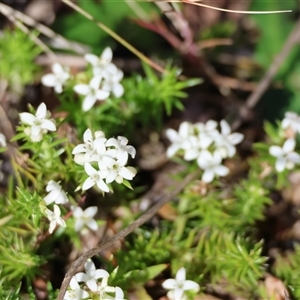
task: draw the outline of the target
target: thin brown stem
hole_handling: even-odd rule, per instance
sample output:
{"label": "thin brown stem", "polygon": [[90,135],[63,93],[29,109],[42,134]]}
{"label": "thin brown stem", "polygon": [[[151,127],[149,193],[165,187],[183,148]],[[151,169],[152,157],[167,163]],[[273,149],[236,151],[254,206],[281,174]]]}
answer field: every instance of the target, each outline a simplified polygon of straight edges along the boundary
{"label": "thin brown stem", "polygon": [[187,175],[185,179],[176,187],[174,189],[170,194],[162,196],[160,201],[159,201],[146,212],[137,219],[127,227],[116,234],[112,237],[96,246],[96,247],[91,249],[82,255],[75,261],[74,261],[69,270],[66,274],[63,281],[58,295],[57,300],[63,300],[64,296],[69,284],[72,277],[81,266],[90,258],[95,255],[99,253],[103,250],[111,246],[117,241],[125,237],[131,233],[147,221],[157,213],[160,208],[170,201],[184,189],[186,185],[198,176],[199,172],[197,171],[193,173],[188,175]]}

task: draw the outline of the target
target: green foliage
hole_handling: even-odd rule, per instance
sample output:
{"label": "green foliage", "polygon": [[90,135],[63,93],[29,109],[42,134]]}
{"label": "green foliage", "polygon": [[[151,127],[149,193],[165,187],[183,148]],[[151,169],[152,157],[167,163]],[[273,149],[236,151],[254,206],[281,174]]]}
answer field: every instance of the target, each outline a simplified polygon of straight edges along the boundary
{"label": "green foliage", "polygon": [[[179,70],[175,68],[168,68],[166,74],[161,76],[157,74],[148,66],[144,64],[145,77],[138,75],[134,75],[128,78],[122,79],[122,85],[124,86],[125,92],[123,96],[119,98],[110,97],[95,107],[87,113],[82,112],[81,107],[76,101],[73,94],[67,92],[60,96],[62,105],[62,109],[69,112],[68,121],[75,123],[79,134],[82,134],[86,128],[91,128],[97,130],[101,129],[107,136],[115,136],[126,131],[126,136],[130,139],[136,137],[136,128],[160,131],[165,113],[169,115],[175,108],[179,109],[183,109],[182,99],[186,96],[185,89],[201,83],[201,79],[192,79],[178,80]],[[89,116],[83,117],[83,113]]]}
{"label": "green foliage", "polygon": [[[54,27],[58,29],[63,36],[69,39],[77,41],[91,46],[96,53],[100,54],[104,47],[103,42],[107,35],[104,31],[100,30],[98,26],[76,12],[74,12],[60,18],[55,22]],[[95,1],[89,1],[81,0],[78,4],[79,6],[94,17],[98,21],[104,24],[115,32],[123,20],[130,17],[136,17],[133,11],[125,1],[118,1],[118,8],[117,10],[115,1],[104,1],[100,3]],[[155,7],[149,3],[143,3],[139,2],[138,4],[133,3],[134,6],[140,6],[147,11],[155,9]]]}
{"label": "green foliage", "polygon": [[19,30],[14,30],[12,31],[7,29],[3,31],[3,35],[0,40],[0,78],[7,80],[10,87],[14,92],[21,93],[25,84],[33,83],[35,75],[39,69],[37,65],[33,63],[34,59],[41,51],[28,36],[28,35]]}

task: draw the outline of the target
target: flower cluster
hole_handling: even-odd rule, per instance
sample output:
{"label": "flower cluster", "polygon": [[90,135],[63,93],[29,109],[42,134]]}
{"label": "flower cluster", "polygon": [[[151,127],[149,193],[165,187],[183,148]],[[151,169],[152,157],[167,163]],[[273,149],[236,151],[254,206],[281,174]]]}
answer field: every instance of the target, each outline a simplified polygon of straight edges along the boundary
{"label": "flower cluster", "polygon": [[244,137],[242,133],[231,133],[231,129],[228,123],[224,119],[220,123],[220,131],[218,128],[218,122],[210,120],[206,123],[197,123],[193,124],[186,122],[180,124],[178,132],[172,129],[166,129],[166,135],[171,142],[171,144],[167,151],[167,156],[170,157],[174,156],[178,151],[182,151],[184,159],[188,161],[195,160],[196,158],[198,166],[204,171],[202,176],[202,180],[207,183],[212,181],[216,175],[221,176],[225,176],[229,173],[229,169],[226,166],[222,165],[222,160],[229,157],[233,157],[236,152],[236,145],[242,141]]}
{"label": "flower cluster", "polygon": [[92,261],[88,260],[85,264],[85,272],[81,272],[72,277],[69,288],[64,296],[64,300],[77,300],[89,298],[90,300],[92,296],[98,295],[97,299],[104,300],[114,299],[115,300],[124,300],[124,294],[121,288],[117,287],[108,286],[108,282],[109,274],[106,270],[101,269],[97,269]]}
{"label": "flower cluster", "polygon": [[[69,202],[66,194],[63,190],[60,184],[50,179],[46,187],[46,191],[49,193],[42,199],[47,207],[53,203],[53,211],[48,208],[44,208],[44,213],[50,222],[49,231],[51,234],[57,226],[66,227],[66,224],[63,218],[61,218],[61,211],[58,205],[61,204],[65,204]],[[87,229],[88,228],[94,231],[98,230],[98,224],[93,218],[99,209],[95,205],[87,208],[83,211],[81,207],[77,206],[77,207],[72,206],[72,212],[75,219],[75,223],[74,228],[76,232],[86,233]]]}
{"label": "flower cluster", "polygon": [[[93,107],[97,100],[103,101],[108,98],[111,92],[116,97],[121,97],[124,92],[124,88],[120,82],[123,77],[123,72],[119,69],[112,62],[113,53],[110,47],[105,48],[100,57],[93,54],[86,54],[85,57],[86,61],[91,64],[93,75],[88,84],[84,83],[79,83],[74,85],[73,90],[78,94],[84,96],[82,107],[82,111],[88,111]],[[52,73],[44,75],[41,79],[43,85],[54,88],[55,92],[59,94],[63,92],[63,87],[71,76],[58,62],[52,65]]]}
{"label": "flower cluster", "polygon": [[109,192],[109,188],[108,185],[114,181],[118,183],[123,183],[124,180],[132,180],[136,174],[136,170],[132,167],[126,167],[129,155],[134,159],[136,152],[135,147],[127,145],[128,141],[126,137],[118,136],[117,139],[113,138],[107,139],[102,131],[96,131],[93,136],[91,129],[87,129],[83,136],[84,144],[80,144],[75,147],[72,152],[74,156],[74,161],[78,164],[83,165],[88,177],[83,183],[82,187],[83,191],[88,189],[95,185],[104,192]]}
{"label": "flower cluster", "polygon": [[45,103],[41,103],[37,109],[35,115],[32,114],[27,112],[20,113],[20,117],[21,123],[22,123],[27,126],[24,130],[24,133],[29,136],[30,140],[33,142],[38,142],[42,140],[43,135],[47,133],[49,131],[56,131],[56,127],[54,119],[50,119],[51,115],[51,114],[47,109]]}
{"label": "flower cluster", "polygon": [[285,117],[281,123],[281,128],[284,130],[288,130],[290,136],[285,141],[282,147],[274,145],[269,148],[269,153],[276,158],[275,168],[277,172],[281,172],[287,169],[292,170],[295,166],[295,165],[300,163],[300,155],[294,151],[296,144],[295,136],[300,133],[300,116],[293,112],[285,112]]}
{"label": "flower cluster", "polygon": [[199,291],[200,287],[197,283],[191,280],[186,280],[186,272],[185,268],[182,267],[177,271],[175,279],[169,279],[165,280],[162,284],[163,288],[168,290],[170,291],[166,294],[170,300],[184,300],[186,299],[185,292],[189,290],[190,290],[196,293]]}

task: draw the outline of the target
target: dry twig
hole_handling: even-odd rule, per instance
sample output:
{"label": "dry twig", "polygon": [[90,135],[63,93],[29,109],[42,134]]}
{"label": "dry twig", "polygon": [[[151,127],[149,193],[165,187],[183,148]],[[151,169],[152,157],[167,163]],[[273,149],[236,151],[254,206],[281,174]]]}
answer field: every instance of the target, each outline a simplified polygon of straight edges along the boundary
{"label": "dry twig", "polygon": [[184,189],[186,185],[198,176],[199,172],[197,171],[193,173],[188,175],[187,175],[185,179],[169,194],[165,196],[162,196],[161,200],[153,206],[146,212],[137,219],[131,224],[127,227],[119,232],[109,239],[101,243],[96,247],[91,249],[82,255],[75,261],[74,261],[69,270],[66,274],[61,286],[57,299],[58,300],[63,300],[64,296],[69,284],[72,277],[76,272],[80,266],[81,266],[90,258],[95,255],[99,253],[103,250],[111,246],[117,241],[125,237],[131,233],[147,221],[157,213],[160,208],[170,201],[179,193]]}

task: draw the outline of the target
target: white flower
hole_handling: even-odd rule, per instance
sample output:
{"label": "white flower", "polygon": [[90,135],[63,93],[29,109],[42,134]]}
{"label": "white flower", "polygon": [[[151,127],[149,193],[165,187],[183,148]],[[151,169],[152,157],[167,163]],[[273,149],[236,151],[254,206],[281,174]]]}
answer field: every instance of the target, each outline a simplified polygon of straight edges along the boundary
{"label": "white flower", "polygon": [[84,282],[88,287],[91,291],[96,292],[98,291],[97,280],[100,278],[104,278],[109,277],[109,273],[106,271],[102,269],[96,269],[94,263],[90,260],[88,260],[85,264],[85,269],[86,273],[81,272],[76,274],[75,277],[78,282]]}
{"label": "white flower", "polygon": [[76,156],[74,156],[74,161],[79,164],[82,165],[89,162],[98,162],[101,156],[102,155],[106,153],[106,148],[105,143],[107,140],[105,137],[104,133],[101,131],[96,131],[95,134],[95,140],[92,133],[90,129],[88,129],[84,132],[83,136],[84,144],[80,144],[75,147],[72,152],[72,154]]}
{"label": "white flower", "polygon": [[109,95],[109,92],[104,90],[100,89],[100,85],[102,78],[101,76],[96,76],[91,79],[91,80],[88,85],[86,84],[78,84],[74,86],[74,91],[81,95],[84,95],[85,97],[83,101],[82,106],[83,111],[87,111],[91,109],[97,100],[102,100],[106,99]]}
{"label": "white flower", "polygon": [[222,161],[222,157],[218,151],[215,151],[213,155],[208,151],[203,151],[202,155],[198,158],[197,162],[200,168],[204,170],[204,172],[202,176],[202,180],[205,182],[209,183],[210,182],[214,179],[215,175],[224,176],[225,176],[229,173],[229,169],[225,166],[221,165]]}
{"label": "white flower", "polygon": [[93,66],[93,70],[94,76],[101,75],[102,77],[105,72],[106,72],[107,68],[111,63],[113,55],[112,51],[110,47],[106,47],[103,51],[100,57],[95,56],[97,55],[91,54],[87,54],[85,55],[85,59]]}
{"label": "white flower", "polygon": [[107,173],[106,171],[98,171],[91,166],[91,164],[87,163],[84,166],[86,172],[89,176],[85,181],[83,184],[82,189],[82,190],[86,190],[90,188],[96,184],[100,190],[104,191],[105,192],[109,192],[109,189],[107,185],[104,181],[103,179],[104,179]]}
{"label": "white flower", "polygon": [[6,137],[1,133],[0,134],[0,146],[2,147],[6,147],[7,145],[6,141]]}
{"label": "white flower", "polygon": [[107,66],[106,71],[103,76],[104,76],[104,79],[102,85],[102,89],[112,93],[115,95],[114,96],[118,98],[122,96],[124,92],[124,88],[123,87],[120,83],[123,77],[123,72],[117,68],[114,64],[111,64]]}
{"label": "white flower", "polygon": [[[102,282],[98,289],[98,291],[100,295],[100,300],[124,300],[124,294],[123,290],[119,287],[115,287],[107,286],[107,278],[103,278]],[[115,295],[114,296],[108,295],[114,293]]]}
{"label": "white flower", "polygon": [[174,279],[168,279],[163,282],[162,285],[164,289],[170,290],[167,295],[168,296],[170,300],[181,300],[185,298],[183,298],[186,290],[191,290],[195,292],[198,292],[200,288],[198,284],[195,282],[190,280],[186,280],[186,272],[185,268],[181,268],[177,271],[176,278]]}
{"label": "white flower", "polygon": [[89,293],[80,288],[80,287],[75,277],[73,276],[70,282],[70,289],[67,290],[64,297],[64,300],[79,300],[84,299],[89,297]]}
{"label": "white flower", "polygon": [[84,226],[86,226],[92,230],[95,231],[98,229],[98,225],[96,221],[93,218],[96,214],[98,210],[99,209],[95,206],[90,206],[92,207],[89,207],[83,211],[81,207],[77,207],[73,209],[73,215],[75,219],[75,231],[79,232]]}
{"label": "white flower", "polygon": [[190,137],[193,133],[194,129],[192,125],[190,123],[186,122],[182,122],[179,127],[179,128],[178,132],[172,129],[168,129],[166,130],[166,134],[167,138],[171,141],[171,144],[167,150],[167,156],[170,157],[174,156],[177,151],[181,149],[189,149],[191,146]]}
{"label": "white flower", "polygon": [[230,157],[234,156],[236,152],[236,148],[235,145],[239,143],[243,140],[244,136],[243,134],[239,133],[231,133],[231,129],[229,125],[225,120],[221,120],[220,124],[221,128],[221,135],[220,133],[214,134],[215,143],[217,148],[217,151],[219,151],[222,158]]}
{"label": "white flower", "polygon": [[65,192],[63,191],[61,186],[56,182],[52,180],[50,180],[47,185],[46,187],[46,191],[50,193],[45,197],[44,198],[45,204],[48,205],[54,202],[57,204],[64,204],[68,202],[68,199]]}
{"label": "white flower", "polygon": [[286,112],[285,114],[285,118],[282,120],[281,127],[284,129],[290,128],[292,130],[296,133],[300,133],[300,116],[297,114],[293,112]]}
{"label": "white flower", "polygon": [[134,179],[133,178],[136,174],[136,169],[132,167],[125,167],[126,162],[124,159],[123,161],[119,159],[120,160],[115,161],[115,163],[106,170],[103,171],[105,175],[104,175],[106,179],[106,183],[110,183],[114,181],[115,181],[120,184],[122,183],[124,179],[130,180]]}
{"label": "white flower", "polygon": [[37,142],[41,140],[43,135],[44,133],[45,135],[48,131],[56,131],[56,127],[54,121],[52,120],[46,119],[50,116],[50,112],[48,112],[45,103],[41,103],[37,109],[36,112],[35,116],[32,114],[27,112],[21,113],[20,112],[20,116],[21,122],[25,124],[31,126],[24,130],[25,133],[30,136],[30,137],[33,142]]}
{"label": "white flower", "polygon": [[54,87],[55,92],[58,93],[62,93],[63,89],[63,84],[70,78],[70,74],[64,70],[62,66],[58,63],[54,63],[56,64],[53,64],[52,69],[53,75],[52,73],[44,75],[41,79],[42,84],[49,87]]}
{"label": "white flower", "polygon": [[50,222],[49,232],[52,233],[57,225],[59,225],[63,227],[66,227],[66,224],[64,220],[60,217],[61,213],[60,209],[55,203],[54,207],[54,211],[52,211],[48,209],[45,210],[45,213]]}
{"label": "white flower", "polygon": [[136,149],[132,146],[128,145],[127,146],[128,140],[127,138],[122,136],[118,136],[117,139],[113,138],[111,138],[106,142],[106,146],[109,147],[114,147],[114,149],[110,149],[107,151],[109,155],[117,159],[119,159],[126,162],[128,161],[128,153],[133,158],[135,158],[136,153]]}
{"label": "white flower", "polygon": [[269,153],[273,156],[277,158],[276,162],[275,167],[278,172],[282,172],[285,169],[290,169],[294,168],[295,164],[296,164],[300,163],[300,156],[298,153],[294,152],[294,147],[295,149],[296,141],[291,138],[286,140],[282,148],[278,146],[271,146],[269,150]]}

